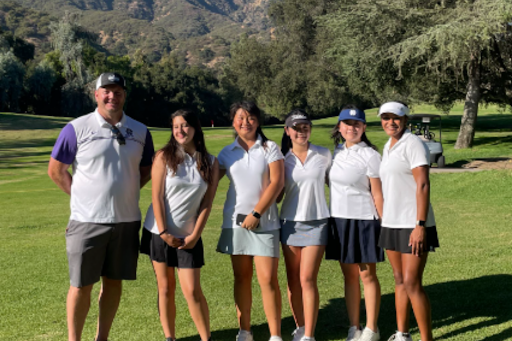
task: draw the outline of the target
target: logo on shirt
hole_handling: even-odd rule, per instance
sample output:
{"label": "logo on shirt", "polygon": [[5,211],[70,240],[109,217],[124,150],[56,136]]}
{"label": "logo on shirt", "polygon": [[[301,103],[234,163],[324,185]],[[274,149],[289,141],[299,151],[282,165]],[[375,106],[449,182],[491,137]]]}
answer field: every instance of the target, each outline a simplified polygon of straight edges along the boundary
{"label": "logo on shirt", "polygon": [[127,128],[126,131],[126,137],[133,137],[133,131],[129,128]]}
{"label": "logo on shirt", "polygon": [[357,114],[356,110],[351,109],[349,114],[351,115],[349,116],[356,116]]}

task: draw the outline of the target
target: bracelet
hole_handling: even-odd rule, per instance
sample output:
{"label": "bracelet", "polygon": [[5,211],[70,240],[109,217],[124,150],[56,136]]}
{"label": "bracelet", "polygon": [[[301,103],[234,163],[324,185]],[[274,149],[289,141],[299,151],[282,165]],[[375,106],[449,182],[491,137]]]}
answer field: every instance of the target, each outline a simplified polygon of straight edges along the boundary
{"label": "bracelet", "polygon": [[253,216],[258,219],[261,219],[261,216],[257,211],[253,210],[252,213]]}
{"label": "bracelet", "polygon": [[161,236],[165,233],[167,233],[167,230],[165,230],[161,232],[160,231],[159,236]]}

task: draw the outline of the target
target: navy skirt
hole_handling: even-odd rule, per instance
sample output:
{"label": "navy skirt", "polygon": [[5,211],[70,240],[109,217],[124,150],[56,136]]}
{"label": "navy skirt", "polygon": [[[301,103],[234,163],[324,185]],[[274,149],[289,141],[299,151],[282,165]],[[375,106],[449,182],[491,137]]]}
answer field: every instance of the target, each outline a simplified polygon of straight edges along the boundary
{"label": "navy skirt", "polygon": [[378,244],[381,228],[379,220],[362,220],[338,218],[330,218],[331,222],[329,232],[328,244],[326,250],[326,259],[337,260],[343,263],[351,264],[368,263],[374,263],[383,262],[385,258],[383,250]]}
{"label": "navy skirt", "polygon": [[[412,247],[408,245],[410,236],[414,228],[391,228],[383,227],[381,233],[379,241],[379,246],[388,250],[395,251],[403,253],[412,253]],[[425,227],[426,237],[427,241],[423,251],[428,252],[434,252],[435,248],[439,247],[438,236],[436,226]]]}

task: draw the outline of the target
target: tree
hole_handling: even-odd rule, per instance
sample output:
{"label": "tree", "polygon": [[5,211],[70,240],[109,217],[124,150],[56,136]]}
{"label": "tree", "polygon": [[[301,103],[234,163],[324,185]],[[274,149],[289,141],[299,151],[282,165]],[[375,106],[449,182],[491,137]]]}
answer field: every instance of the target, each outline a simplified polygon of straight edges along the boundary
{"label": "tree", "polygon": [[18,111],[18,102],[23,89],[23,80],[25,73],[25,69],[23,65],[11,50],[4,53],[0,53],[0,110]]}
{"label": "tree", "polygon": [[355,85],[350,89],[362,94],[365,90],[377,98],[390,98],[399,93],[408,97],[417,96],[416,100],[423,100],[445,108],[449,107],[457,100],[466,100],[459,134],[455,148],[467,148],[472,146],[479,103],[512,103],[510,78],[512,74],[510,55],[512,4],[509,0],[400,0],[391,2],[382,0],[343,0],[337,11],[322,20],[322,24],[338,36],[329,50],[329,55],[335,57],[349,80],[349,85]]}
{"label": "tree", "polygon": [[242,38],[239,43],[232,45],[231,58],[225,71],[227,76],[243,91],[244,97],[255,100],[271,115],[282,118],[292,109],[298,107],[304,108],[311,114],[318,117],[331,115],[337,112],[343,104],[354,99],[347,93],[343,78],[331,67],[331,59],[324,56],[325,42],[330,39],[329,32],[317,25],[316,18],[329,12],[336,2],[331,0],[285,0],[273,2],[269,10],[269,14],[275,28],[270,42],[261,42],[253,38]]}
{"label": "tree", "polygon": [[62,73],[66,81],[61,89],[62,93],[61,108],[62,112],[68,116],[78,116],[93,108],[93,102],[91,97],[92,89],[86,85],[93,80],[93,78],[84,63],[82,55],[84,41],[92,41],[95,36],[87,31],[82,29],[79,23],[80,14],[72,13],[66,11],[64,17],[58,22],[52,22],[50,26],[52,34],[52,43],[56,51],[59,51],[59,59],[63,68]]}
{"label": "tree", "polygon": [[29,78],[28,77],[26,88],[27,88],[28,98],[32,111],[36,114],[44,114],[56,110],[51,108],[50,103],[52,103],[52,91],[57,79],[57,74],[48,61],[44,60],[38,64]]}

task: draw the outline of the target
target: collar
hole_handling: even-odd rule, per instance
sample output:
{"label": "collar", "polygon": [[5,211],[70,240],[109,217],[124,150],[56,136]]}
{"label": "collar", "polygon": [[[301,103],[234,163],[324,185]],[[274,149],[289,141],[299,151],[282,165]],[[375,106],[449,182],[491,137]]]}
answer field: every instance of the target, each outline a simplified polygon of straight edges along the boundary
{"label": "collar", "polygon": [[340,145],[340,143],[337,147],[337,149],[339,149],[342,151],[357,151],[363,148],[367,147],[366,143],[362,141],[360,141],[360,142],[350,147],[348,147],[346,146],[346,142]]}
{"label": "collar", "polygon": [[[402,142],[405,141],[413,135],[409,129],[406,129],[401,137],[395,144],[392,148],[396,148],[397,144],[398,145],[406,142]],[[388,141],[389,145],[391,142],[391,137]],[[390,149],[389,147],[388,149]]]}
{"label": "collar", "polygon": [[[95,116],[100,127],[103,127],[110,128],[112,125],[106,121],[103,117],[99,112],[97,108],[96,108],[94,112]],[[123,110],[123,115],[121,119],[115,126],[119,128],[122,127],[127,127],[126,120],[127,122],[126,115]]]}
{"label": "collar", "polygon": [[[235,148],[239,148],[243,149],[239,143],[238,141],[239,137],[237,136],[234,141],[231,145],[229,145],[230,150],[234,150]],[[249,150],[256,147],[257,148],[258,148],[262,146],[262,139],[260,135],[258,133],[258,138],[257,138],[255,143]]]}
{"label": "collar", "polygon": [[[309,144],[306,158],[313,154],[318,154],[318,146],[314,145],[313,144],[309,142]],[[292,149],[290,149],[285,156],[285,159],[296,155],[292,152]]]}

